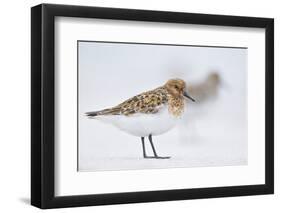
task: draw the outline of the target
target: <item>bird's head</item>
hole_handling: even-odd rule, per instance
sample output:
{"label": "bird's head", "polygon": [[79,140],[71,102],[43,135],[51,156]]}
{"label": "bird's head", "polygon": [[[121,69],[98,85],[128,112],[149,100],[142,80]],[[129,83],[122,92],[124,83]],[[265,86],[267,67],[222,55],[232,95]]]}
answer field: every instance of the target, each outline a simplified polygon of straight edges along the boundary
{"label": "bird's head", "polygon": [[164,86],[170,94],[176,97],[181,97],[183,96],[193,101],[196,101],[187,93],[186,88],[186,84],[184,80],[180,79],[169,79]]}
{"label": "bird's head", "polygon": [[211,84],[214,85],[219,85],[221,83],[221,79],[219,74],[215,72],[213,72],[209,74],[206,79],[206,82]]}

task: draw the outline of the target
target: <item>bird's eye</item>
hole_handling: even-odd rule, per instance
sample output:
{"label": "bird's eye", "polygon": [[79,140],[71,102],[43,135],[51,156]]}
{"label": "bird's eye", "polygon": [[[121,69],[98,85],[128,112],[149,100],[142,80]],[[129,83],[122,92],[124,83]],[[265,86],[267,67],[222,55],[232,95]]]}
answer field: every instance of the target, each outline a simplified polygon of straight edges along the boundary
{"label": "bird's eye", "polygon": [[176,89],[180,89],[179,88],[176,84],[175,87]]}

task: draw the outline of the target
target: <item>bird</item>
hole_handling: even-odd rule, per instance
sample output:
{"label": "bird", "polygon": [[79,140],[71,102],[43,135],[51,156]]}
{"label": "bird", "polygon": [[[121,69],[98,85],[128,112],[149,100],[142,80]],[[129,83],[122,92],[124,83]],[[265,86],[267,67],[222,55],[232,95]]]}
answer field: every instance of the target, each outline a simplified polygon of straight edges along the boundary
{"label": "bird", "polygon": [[221,84],[221,78],[218,72],[210,72],[202,82],[195,84],[191,84],[188,86],[188,90],[191,96],[196,96],[196,102],[197,104],[201,104],[209,100],[214,100],[214,98],[218,95],[219,87]]}
{"label": "bird", "polygon": [[[164,134],[176,126],[177,122],[182,116],[184,112],[185,104],[184,97],[194,102],[195,101],[186,90],[186,84],[184,80],[180,79],[169,79],[165,84],[152,90],[147,91],[134,96],[113,107],[107,108],[97,111],[86,112],[85,115],[89,118],[96,119],[113,125],[119,129],[131,135],[136,136],[141,138],[143,158],[160,159],[169,159],[169,156],[159,156],[156,151],[152,138],[154,136]],[[145,138],[148,138],[154,155],[148,157],[145,146]]]}
{"label": "bird", "polygon": [[198,131],[198,125],[202,124],[206,124],[206,120],[209,114],[212,114],[216,110],[218,106],[221,102],[217,102],[221,88],[223,84],[222,78],[220,73],[216,71],[212,71],[207,73],[201,81],[197,82],[192,82],[186,87],[192,97],[196,97],[196,102],[191,104],[190,104],[188,112],[183,116],[183,120],[185,125],[179,128],[184,128],[184,131],[180,131],[181,136],[184,137],[181,141],[188,142],[195,142],[202,135],[202,131]]}

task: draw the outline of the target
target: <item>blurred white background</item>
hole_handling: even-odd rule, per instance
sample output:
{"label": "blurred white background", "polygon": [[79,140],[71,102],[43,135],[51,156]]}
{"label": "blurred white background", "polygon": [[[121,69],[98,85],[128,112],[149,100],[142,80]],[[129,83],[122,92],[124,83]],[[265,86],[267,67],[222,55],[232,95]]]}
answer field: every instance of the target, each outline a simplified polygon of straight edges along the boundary
{"label": "blurred white background", "polygon": [[[40,212],[42,211],[29,205],[30,189],[30,7],[42,3],[42,1],[38,0],[23,1],[19,0],[12,0],[10,1],[3,1],[1,5],[2,10],[0,15],[1,31],[0,35],[2,43],[0,52],[1,56],[0,91],[2,99],[1,110],[1,152],[0,156],[1,168],[0,184],[1,192],[0,197],[1,201],[0,212]],[[275,191],[275,195],[254,196],[182,201],[149,203],[93,207],[76,208],[49,210],[47,212],[91,212],[96,211],[101,213],[116,212],[130,213],[133,212],[150,212],[151,210],[159,212],[170,212],[174,211],[181,212],[223,212],[233,213],[242,212],[279,212],[281,207],[280,199],[281,187],[281,171],[280,167],[281,157],[280,146],[281,134],[279,130],[281,127],[281,98],[280,94],[281,88],[280,61],[276,60],[275,65],[276,74],[275,79],[275,127],[276,131],[275,138],[275,167],[276,174]],[[280,2],[275,0],[261,1],[256,2],[241,0],[231,1],[217,0],[209,1],[199,0],[195,1],[177,0],[170,1],[156,0],[137,0],[133,1],[129,0],[119,0],[121,1],[109,0],[105,1],[101,0],[45,0],[44,3],[73,4],[113,7],[162,10],[203,13],[250,16],[271,17],[275,17],[275,49],[276,59],[280,58],[281,52],[281,47],[280,43],[281,33],[281,25]]]}
{"label": "blurred white background", "polygon": [[[79,42],[79,171],[163,168],[208,166],[247,165],[247,58],[247,49],[206,47],[150,45],[115,43]],[[103,123],[95,119],[89,119],[85,116],[85,112],[98,110],[114,106],[135,95],[162,85],[170,78],[180,78],[186,81],[189,86],[205,80],[209,74],[215,70],[220,77],[221,85],[218,86],[218,95],[209,96],[209,100],[200,100],[199,95],[193,94],[194,98],[199,100],[194,104],[186,100],[185,115],[178,126],[167,133],[153,138],[159,155],[172,156],[169,160],[142,159],[141,138],[121,132],[113,126]],[[151,154],[151,149],[147,139],[147,149]],[[203,88],[207,94],[211,88]]]}

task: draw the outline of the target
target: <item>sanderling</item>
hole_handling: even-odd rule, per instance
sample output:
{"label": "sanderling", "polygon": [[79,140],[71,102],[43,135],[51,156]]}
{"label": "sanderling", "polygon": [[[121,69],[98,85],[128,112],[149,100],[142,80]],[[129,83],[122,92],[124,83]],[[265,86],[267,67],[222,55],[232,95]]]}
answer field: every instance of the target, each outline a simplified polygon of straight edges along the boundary
{"label": "sanderling", "polygon": [[[184,106],[185,104],[184,97],[186,97],[193,101],[196,101],[187,93],[185,81],[178,79],[169,79],[164,85],[153,90],[147,91],[133,97],[114,107],[108,108],[99,111],[87,112],[85,113],[89,118],[93,118],[107,122],[112,124],[121,130],[135,136],[141,137],[143,156],[145,158],[166,159],[171,157],[164,157],[158,156],[152,140],[152,136],[159,135],[171,130],[177,123],[177,122],[181,117],[184,112]],[[146,154],[145,143],[145,137],[148,137],[154,156],[149,156]]]}
{"label": "sanderling", "polygon": [[196,103],[199,104],[206,102],[208,100],[214,100],[214,98],[218,95],[219,87],[222,83],[222,82],[221,78],[219,74],[215,72],[211,72],[213,73],[209,73],[205,79],[201,82],[196,84],[192,84],[187,88],[190,94],[191,95],[195,97],[196,97]]}
{"label": "sanderling", "polygon": [[211,72],[202,80],[196,83],[192,83],[187,86],[187,89],[192,97],[196,97],[196,103],[190,105],[189,110],[183,117],[183,121],[189,121],[185,122],[184,131],[181,131],[182,135],[190,137],[188,139],[183,142],[190,141],[195,141],[202,136],[202,131],[198,130],[198,124],[202,123],[206,124],[206,117],[214,112],[219,106],[221,102],[217,102],[221,88],[224,85],[222,81],[221,75],[217,72]]}

